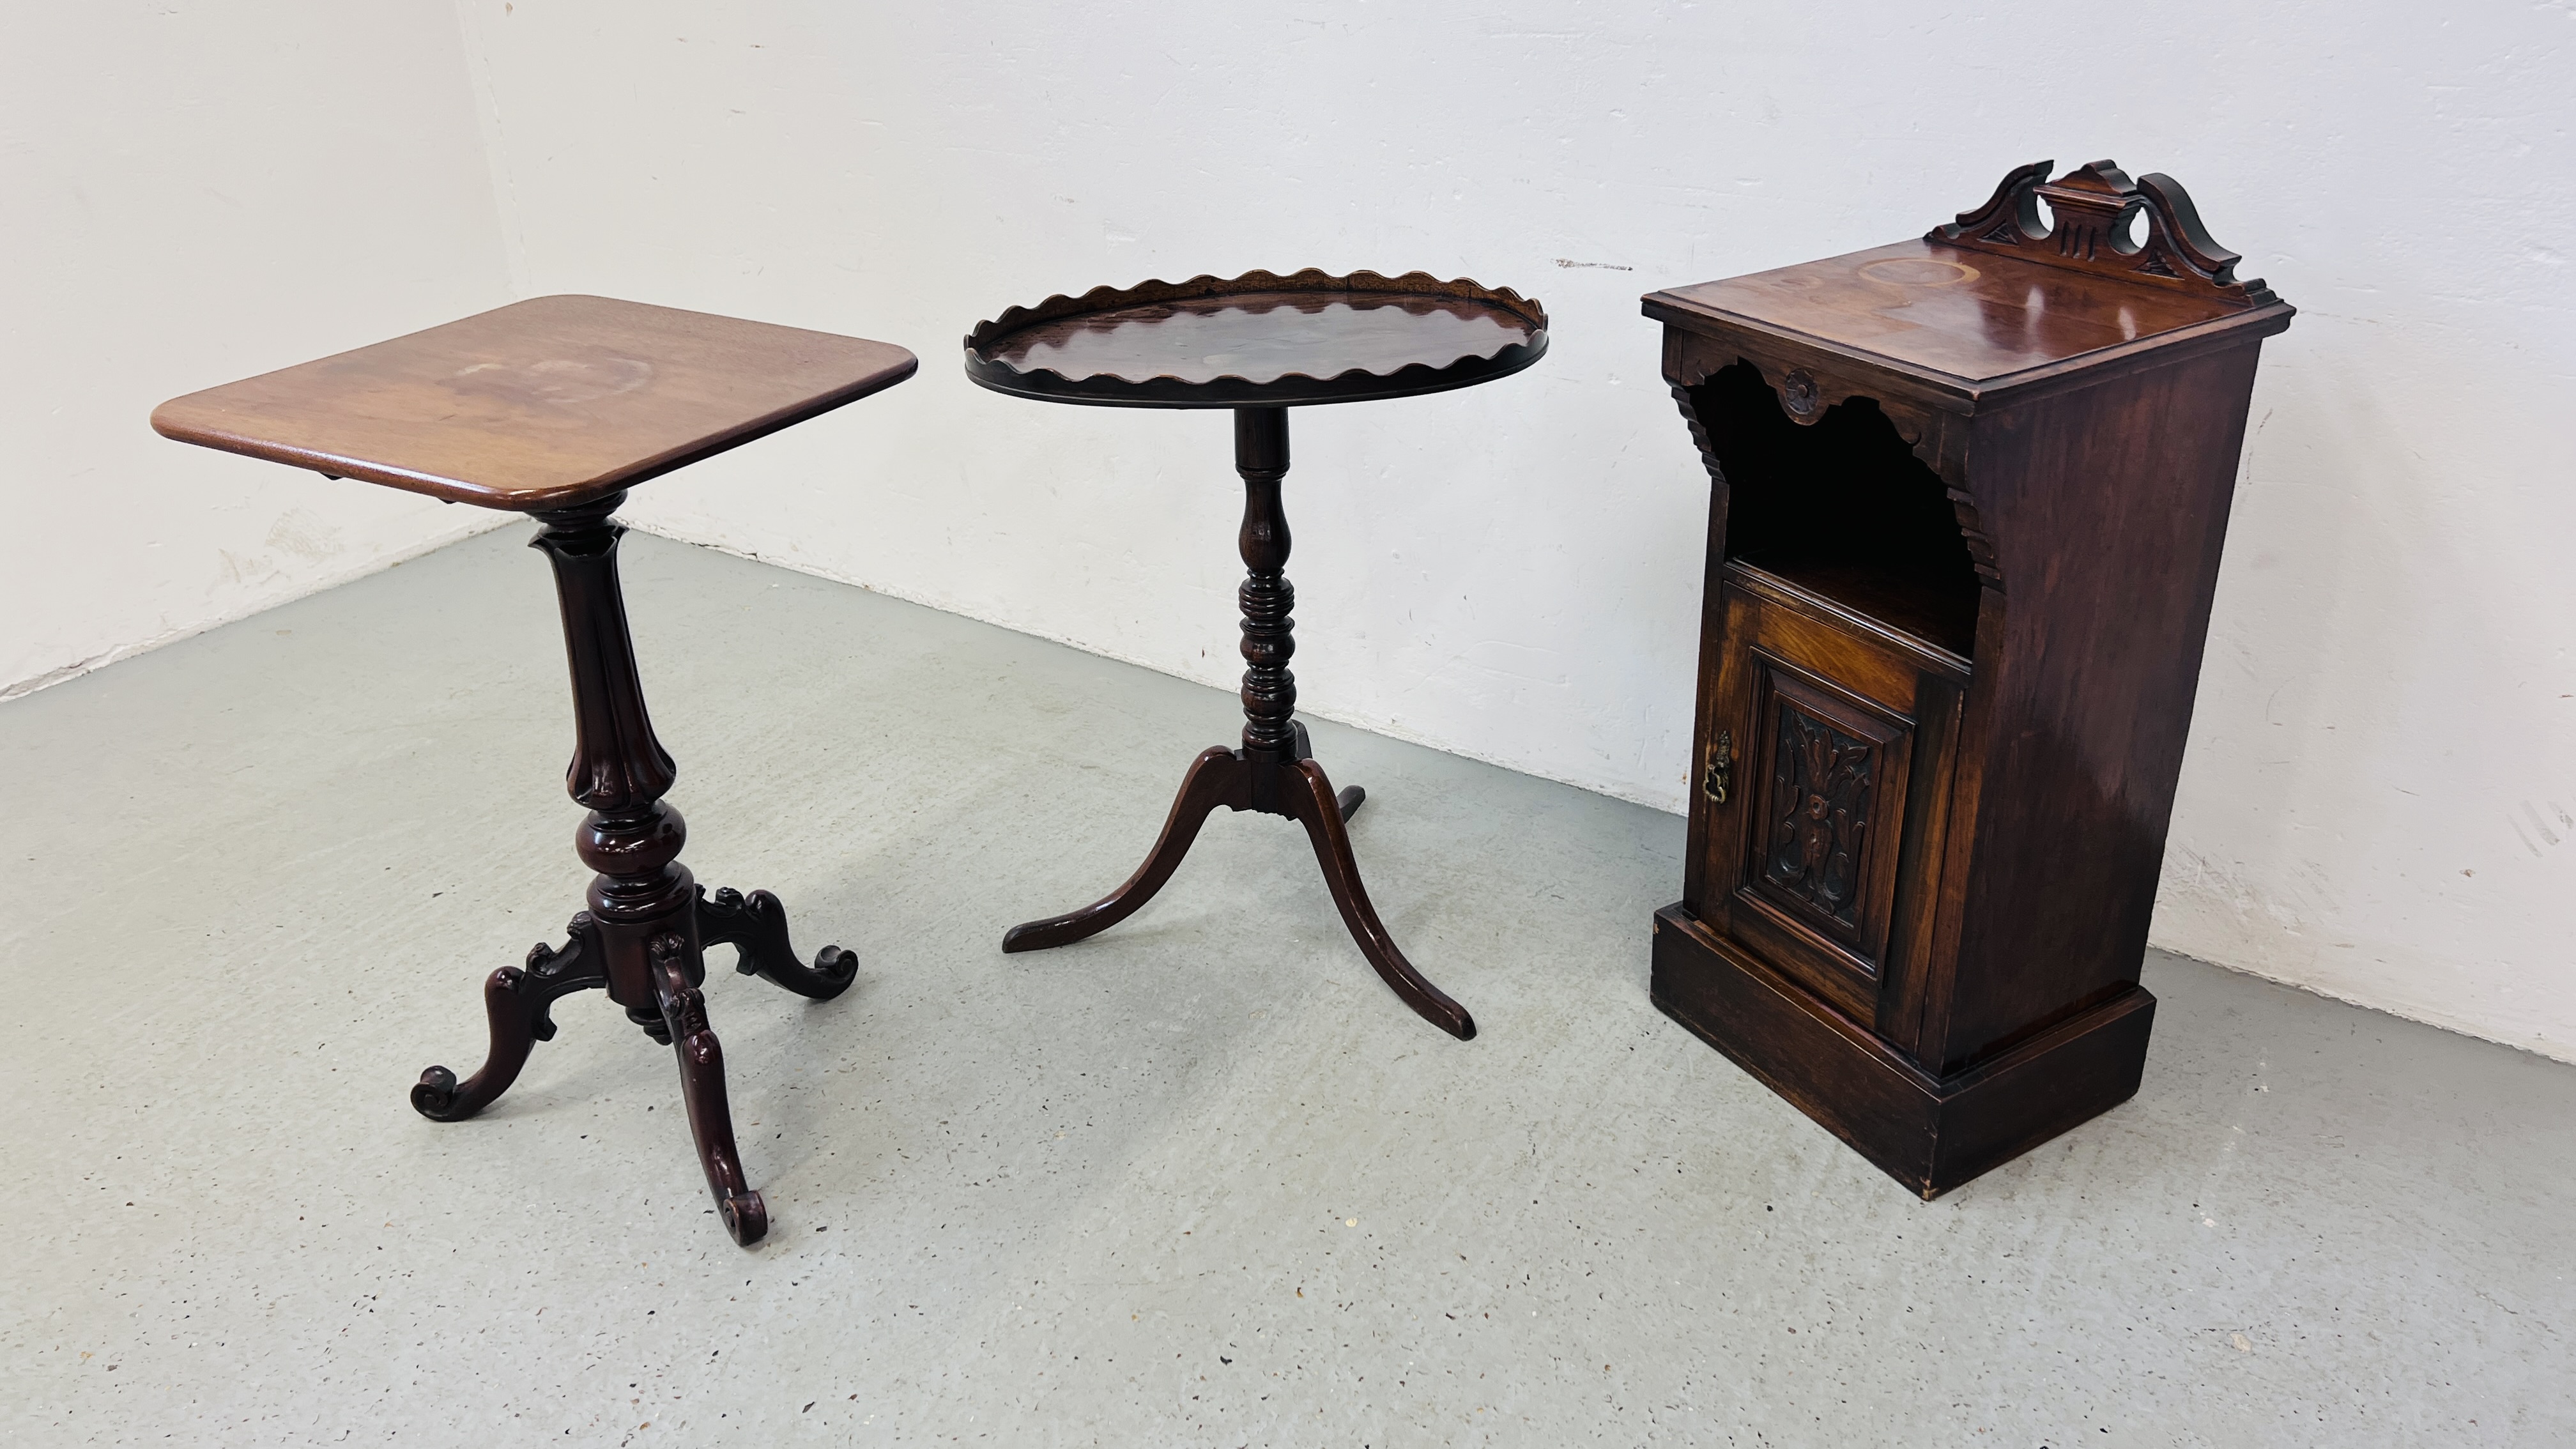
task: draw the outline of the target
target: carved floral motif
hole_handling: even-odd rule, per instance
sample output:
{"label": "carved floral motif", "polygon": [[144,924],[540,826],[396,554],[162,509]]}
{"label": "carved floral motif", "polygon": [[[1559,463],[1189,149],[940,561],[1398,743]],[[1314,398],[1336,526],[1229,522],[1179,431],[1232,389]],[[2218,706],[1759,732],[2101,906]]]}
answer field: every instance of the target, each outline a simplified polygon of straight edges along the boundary
{"label": "carved floral motif", "polygon": [[1771,834],[1763,875],[1766,884],[1811,907],[1845,930],[1858,929],[1859,891],[1875,763],[1872,744],[1850,737],[1783,700],[1777,704]]}

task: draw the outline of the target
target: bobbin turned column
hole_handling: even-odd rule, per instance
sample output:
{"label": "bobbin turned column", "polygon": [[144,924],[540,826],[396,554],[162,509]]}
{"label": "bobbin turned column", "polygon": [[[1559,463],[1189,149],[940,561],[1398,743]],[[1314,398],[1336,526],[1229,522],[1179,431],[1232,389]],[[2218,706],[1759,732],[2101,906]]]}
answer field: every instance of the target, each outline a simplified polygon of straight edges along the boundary
{"label": "bobbin turned column", "polygon": [[[1245,486],[1245,511],[1237,542],[1248,575],[1238,591],[1241,635],[1239,649],[1247,665],[1239,690],[1246,717],[1240,743],[1255,786],[1256,809],[1280,808],[1276,773],[1312,756],[1304,726],[1293,717],[1297,694],[1293,671],[1295,590],[1283,573],[1293,542],[1282,501],[1282,487],[1290,462],[1286,408],[1261,407],[1235,409],[1236,468]],[[1362,787],[1340,790],[1335,804],[1346,823],[1367,798]]]}
{"label": "bobbin turned column", "polygon": [[1248,575],[1237,591],[1241,618],[1240,652],[1247,665],[1239,691],[1247,721],[1240,737],[1246,755],[1274,765],[1297,752],[1299,731],[1294,721],[1295,679],[1288,665],[1295,652],[1293,629],[1294,589],[1282,573],[1293,542],[1280,497],[1289,464],[1289,447],[1285,408],[1237,408],[1234,413],[1237,470],[1245,486],[1245,510],[1237,541]]}

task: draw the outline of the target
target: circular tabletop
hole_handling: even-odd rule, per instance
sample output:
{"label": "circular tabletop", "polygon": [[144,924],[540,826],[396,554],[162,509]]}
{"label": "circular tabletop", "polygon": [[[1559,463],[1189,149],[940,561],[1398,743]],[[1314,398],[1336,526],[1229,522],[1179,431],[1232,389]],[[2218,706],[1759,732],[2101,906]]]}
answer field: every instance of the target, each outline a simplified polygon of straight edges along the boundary
{"label": "circular tabletop", "polygon": [[1469,386],[1514,373],[1537,361],[1547,348],[1547,314],[1537,302],[1466,280],[1442,281],[1419,271],[1392,278],[1365,271],[1338,277],[1310,268],[1287,277],[1259,270],[1231,280],[1202,276],[1180,283],[1151,281],[1127,288],[1100,287],[1076,299],[1059,295],[979,324],[965,339],[965,370],[981,386],[1019,396],[1090,405],[1181,408],[1303,405],[1394,398]]}

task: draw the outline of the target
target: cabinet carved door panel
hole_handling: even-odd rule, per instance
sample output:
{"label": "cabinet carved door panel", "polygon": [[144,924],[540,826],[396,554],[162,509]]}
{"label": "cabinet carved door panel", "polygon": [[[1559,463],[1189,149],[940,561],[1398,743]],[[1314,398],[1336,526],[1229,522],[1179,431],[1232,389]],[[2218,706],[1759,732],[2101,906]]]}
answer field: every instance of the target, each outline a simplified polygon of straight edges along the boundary
{"label": "cabinet carved door panel", "polygon": [[1851,1006],[1867,1021],[1874,1013],[1893,908],[1913,733],[1910,722],[1884,713],[1757,649],[1752,716],[1759,768],[1748,795],[1749,835],[1732,882],[1741,925],[1775,960]]}
{"label": "cabinet carved door panel", "polygon": [[1902,979],[1906,960],[1920,956],[1922,911],[1937,869],[1937,849],[1924,849],[1942,814],[1956,685],[1929,656],[1874,635],[1752,570],[1731,569],[1716,606],[1715,683],[1702,729],[1708,780],[1727,779],[1727,799],[1703,798],[1691,906],[1703,921],[1863,1023],[1883,1027],[1904,1016],[1912,984]]}
{"label": "cabinet carved door panel", "polygon": [[1902,801],[1907,729],[1839,704],[1775,667],[1764,670],[1765,707],[1759,708],[1768,766],[1753,804],[1761,838],[1748,870],[1750,889],[1800,923],[1851,951],[1866,966],[1874,966],[1883,948],[1886,918],[1880,899],[1889,880],[1872,880],[1873,847],[1892,830],[1878,828],[1873,804],[1883,798]]}

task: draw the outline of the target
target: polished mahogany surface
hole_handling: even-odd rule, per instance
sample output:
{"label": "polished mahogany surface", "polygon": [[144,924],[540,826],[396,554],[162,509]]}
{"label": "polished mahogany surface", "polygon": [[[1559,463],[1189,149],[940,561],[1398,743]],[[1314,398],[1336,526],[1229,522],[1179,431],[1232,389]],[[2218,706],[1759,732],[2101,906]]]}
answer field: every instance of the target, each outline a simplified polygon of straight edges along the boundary
{"label": "polished mahogany surface", "polygon": [[1989,381],[2190,326],[2248,315],[2241,303],[2092,277],[2057,266],[1914,239],[1815,262],[1659,292],[1650,298],[1680,312],[1695,312],[1775,327],[1973,382]]}
{"label": "polished mahogany surface", "polygon": [[515,511],[574,507],[868,395],[912,375],[918,363],[909,351],[887,343],[591,296],[565,295],[536,298],[396,339],[171,400],[153,412],[152,426],[165,437],[469,503]]}
{"label": "polished mahogany surface", "polygon": [[1311,293],[1253,294],[1144,305],[1069,318],[1021,332],[996,351],[994,357],[1024,371],[1046,367],[1072,380],[1104,375],[1138,382],[1166,376],[1190,383],[1231,375],[1256,383],[1272,382],[1292,372],[1328,378],[1357,369],[1384,375],[1417,363],[1438,367],[1466,357],[1490,357],[1507,345],[1528,342],[1534,328],[1503,310],[1467,300],[1364,296],[1346,299]]}
{"label": "polished mahogany surface", "polygon": [[996,390],[1063,401],[1153,406],[1289,405],[1411,395],[1488,380],[1525,367],[1545,352],[1545,311],[1515,294],[1416,273],[1393,279],[1366,272],[1338,278],[1313,270],[1284,277],[1269,273],[1095,291],[1078,300],[1061,297],[980,325],[967,341],[966,367],[974,380]]}

